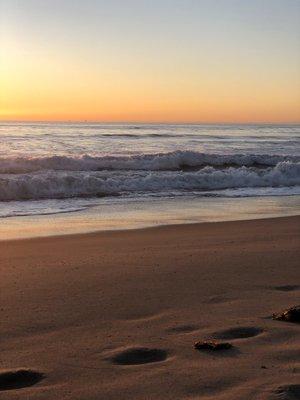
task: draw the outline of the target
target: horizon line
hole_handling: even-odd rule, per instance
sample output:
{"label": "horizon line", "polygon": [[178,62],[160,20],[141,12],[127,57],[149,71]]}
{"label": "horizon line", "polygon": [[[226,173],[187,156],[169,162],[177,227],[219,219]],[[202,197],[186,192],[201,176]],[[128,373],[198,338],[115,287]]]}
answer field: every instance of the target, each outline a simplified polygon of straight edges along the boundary
{"label": "horizon line", "polygon": [[285,121],[255,121],[243,122],[233,121],[229,122],[221,121],[216,122],[210,121],[200,121],[196,122],[190,121],[181,121],[183,122],[175,121],[134,121],[120,120],[116,121],[94,120],[74,120],[70,119],[62,120],[39,120],[35,119],[31,120],[13,119],[11,120],[0,120],[0,124],[3,123],[59,123],[63,124],[67,123],[82,124],[109,124],[113,125],[122,124],[147,125],[299,125],[300,121],[293,121],[289,122]]}

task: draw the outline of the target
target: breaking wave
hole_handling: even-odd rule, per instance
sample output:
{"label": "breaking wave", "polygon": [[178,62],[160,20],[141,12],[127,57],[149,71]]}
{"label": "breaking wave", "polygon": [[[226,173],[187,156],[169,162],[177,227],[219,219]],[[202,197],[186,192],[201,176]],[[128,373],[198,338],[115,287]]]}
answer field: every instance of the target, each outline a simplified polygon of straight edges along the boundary
{"label": "breaking wave", "polygon": [[0,158],[0,174],[21,174],[33,172],[50,170],[55,171],[91,171],[114,170],[169,171],[202,168],[207,166],[218,167],[260,167],[276,166],[278,163],[286,161],[295,162],[300,162],[300,157],[294,156],[285,156],[261,154],[240,154],[232,155],[212,154],[189,151],[175,151],[168,153],[144,154],[140,155],[124,156],[103,156],[99,157],[87,155],[79,156],[81,157],[58,156],[30,158],[29,157],[5,158]]}
{"label": "breaking wave", "polygon": [[[99,158],[83,157],[79,159],[63,157],[53,157],[45,159],[15,159],[12,165],[1,161],[0,192],[0,201],[50,199],[63,199],[77,197],[91,197],[141,193],[175,191],[208,191],[237,188],[287,187],[300,185],[300,162],[279,156],[266,156],[244,155],[227,156],[213,155],[189,152],[177,152],[175,153],[129,157],[103,157]],[[203,167],[194,171],[184,171],[182,166],[195,167]]]}

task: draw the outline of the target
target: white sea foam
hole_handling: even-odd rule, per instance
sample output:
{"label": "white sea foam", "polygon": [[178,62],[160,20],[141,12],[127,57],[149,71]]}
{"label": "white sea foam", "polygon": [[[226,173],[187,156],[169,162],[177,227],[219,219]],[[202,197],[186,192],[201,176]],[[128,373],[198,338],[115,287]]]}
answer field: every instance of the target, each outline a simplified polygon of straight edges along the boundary
{"label": "white sea foam", "polygon": [[[180,170],[168,171],[164,164],[164,170],[142,171],[144,170],[132,171],[121,170],[115,171],[41,171],[33,173],[6,175],[0,177],[0,201],[19,200],[48,199],[59,199],[77,197],[90,197],[140,193],[163,192],[175,190],[186,191],[208,191],[237,188],[283,187],[300,185],[300,162],[282,161],[272,166],[261,168],[253,167],[253,159],[247,158],[243,161],[251,161],[250,166],[232,167],[224,167],[224,162],[221,164],[223,168],[208,166],[196,171],[187,172]],[[236,157],[236,162],[241,162],[241,158]],[[270,164],[272,159],[264,161]],[[172,165],[178,166],[178,162]]]}
{"label": "white sea foam", "polygon": [[0,217],[76,211],[98,204],[110,205],[116,202],[144,201],[144,199],[160,199],[190,197],[222,197],[275,196],[296,195],[300,193],[299,170],[300,155],[299,151],[300,125],[147,125],[59,124],[5,123],[0,125]]}

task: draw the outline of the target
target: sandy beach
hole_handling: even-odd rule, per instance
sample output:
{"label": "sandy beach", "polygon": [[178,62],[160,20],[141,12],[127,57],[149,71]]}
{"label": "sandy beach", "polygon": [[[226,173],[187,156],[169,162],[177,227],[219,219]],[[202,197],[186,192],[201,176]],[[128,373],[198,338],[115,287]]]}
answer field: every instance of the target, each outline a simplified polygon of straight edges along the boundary
{"label": "sandy beach", "polygon": [[156,1],[82,0],[0,0],[0,400],[300,400],[300,51],[300,0],[160,0]]}
{"label": "sandy beach", "polygon": [[[1,279],[0,284],[1,310],[0,343],[1,358],[0,386],[5,381],[9,390],[0,391],[0,399],[114,400],[125,399],[147,400],[190,399],[244,400],[253,399],[300,399],[300,337],[298,324],[272,320],[272,314],[298,304],[300,291],[299,246],[300,216],[271,219],[169,226],[134,230],[4,241],[0,241],[0,259]],[[233,345],[231,349],[220,351],[199,351],[193,348],[196,341],[207,339],[223,340]],[[7,382],[5,372],[25,369]]]}

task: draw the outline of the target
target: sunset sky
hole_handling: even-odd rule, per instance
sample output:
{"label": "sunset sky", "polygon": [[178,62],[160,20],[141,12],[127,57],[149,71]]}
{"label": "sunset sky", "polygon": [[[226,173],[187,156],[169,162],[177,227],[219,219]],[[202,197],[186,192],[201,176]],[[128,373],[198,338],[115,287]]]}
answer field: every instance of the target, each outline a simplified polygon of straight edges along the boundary
{"label": "sunset sky", "polygon": [[0,0],[0,120],[70,120],[162,122],[300,122],[300,0],[56,0]]}

